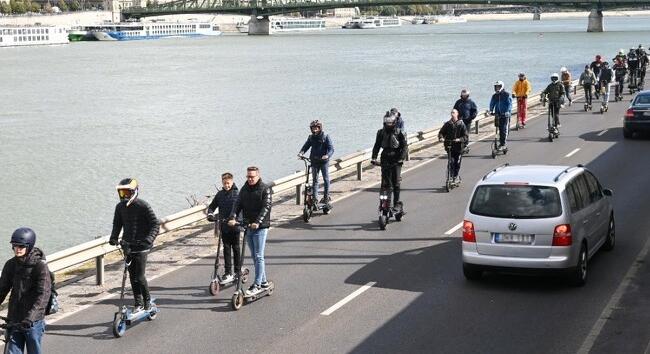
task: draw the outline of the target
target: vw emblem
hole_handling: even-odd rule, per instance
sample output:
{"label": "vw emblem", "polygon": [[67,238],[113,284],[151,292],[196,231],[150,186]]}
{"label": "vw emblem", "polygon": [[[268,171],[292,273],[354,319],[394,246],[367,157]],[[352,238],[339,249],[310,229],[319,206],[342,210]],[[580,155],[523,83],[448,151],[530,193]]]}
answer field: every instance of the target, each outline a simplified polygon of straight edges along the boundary
{"label": "vw emblem", "polygon": [[514,223],[510,223],[508,227],[511,231],[513,231],[517,229],[517,224]]}

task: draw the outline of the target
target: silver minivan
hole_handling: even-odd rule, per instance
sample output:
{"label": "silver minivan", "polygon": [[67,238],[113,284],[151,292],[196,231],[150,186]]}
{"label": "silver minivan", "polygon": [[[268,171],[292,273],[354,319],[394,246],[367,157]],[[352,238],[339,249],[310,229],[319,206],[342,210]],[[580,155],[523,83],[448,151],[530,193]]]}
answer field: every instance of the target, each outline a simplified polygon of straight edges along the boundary
{"label": "silver minivan", "polygon": [[573,284],[580,286],[586,284],[588,260],[600,249],[612,250],[615,244],[615,230],[614,213],[610,199],[612,191],[603,188],[593,173],[581,165],[573,166],[525,165],[511,166],[506,164],[489,172],[475,186],[466,210],[463,225],[462,256],[464,276],[470,280],[480,279],[484,270],[522,271],[541,270],[561,270],[566,273]]}

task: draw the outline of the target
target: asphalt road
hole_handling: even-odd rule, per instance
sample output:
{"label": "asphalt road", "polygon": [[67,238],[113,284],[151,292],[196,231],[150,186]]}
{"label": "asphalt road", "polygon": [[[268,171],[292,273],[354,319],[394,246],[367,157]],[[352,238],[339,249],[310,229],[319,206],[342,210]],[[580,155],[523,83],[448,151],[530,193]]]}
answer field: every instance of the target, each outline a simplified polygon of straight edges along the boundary
{"label": "asphalt road", "polygon": [[[546,118],[533,119],[525,130],[511,133],[508,155],[490,158],[490,141],[477,142],[462,163],[463,186],[449,193],[443,192],[446,161],[440,158],[403,175],[403,199],[408,213],[401,223],[390,223],[386,231],[379,231],[376,222],[377,189],[370,189],[337,203],[331,215],[315,217],[310,224],[296,222],[271,229],[267,246],[267,274],[276,284],[276,292],[235,312],[229,308],[233,288],[226,288],[216,299],[207,293],[213,259],[203,259],[150,283],[162,311],[156,320],[131,326],[123,339],[113,339],[110,327],[118,300],[113,298],[48,326],[44,344],[47,353],[193,353],[236,352],[315,353],[351,352],[506,353],[575,353],[581,348],[592,348],[595,353],[645,353],[650,342],[649,255],[642,264],[635,259],[648,241],[650,190],[646,185],[650,171],[649,140],[623,140],[621,117],[629,102],[611,103],[608,114],[584,113],[580,102],[563,110],[561,137],[552,143],[545,141]],[[588,285],[581,288],[572,287],[560,278],[488,274],[479,282],[466,282],[461,271],[460,230],[451,230],[461,222],[473,184],[491,169],[505,162],[512,164],[586,164],[607,188],[612,188],[617,226],[617,246],[611,253],[599,252],[590,262]],[[366,284],[365,291],[327,316],[320,314]],[[609,303],[617,306],[602,326],[595,326]],[[633,265],[639,267],[628,288],[619,287]]]}

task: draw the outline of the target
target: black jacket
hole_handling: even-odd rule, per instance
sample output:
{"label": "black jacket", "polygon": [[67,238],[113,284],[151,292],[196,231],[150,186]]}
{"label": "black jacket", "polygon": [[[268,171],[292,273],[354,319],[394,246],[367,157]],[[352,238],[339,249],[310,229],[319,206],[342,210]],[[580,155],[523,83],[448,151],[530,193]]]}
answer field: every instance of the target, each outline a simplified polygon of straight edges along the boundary
{"label": "black jacket", "polygon": [[272,196],[271,189],[260,179],[256,184],[252,186],[247,183],[241,188],[237,199],[234,204],[230,215],[230,219],[235,219],[238,214],[243,213],[243,224],[257,223],[260,228],[270,228],[270,218],[272,203]]}
{"label": "black jacket", "polygon": [[34,321],[44,320],[45,310],[49,302],[51,291],[51,280],[49,270],[45,261],[45,257],[42,251],[38,248],[34,247],[26,257],[24,262],[20,261],[15,257],[7,261],[4,266],[0,278],[0,303],[4,302],[7,295],[11,292],[7,316],[10,323],[19,323],[25,320]]}
{"label": "black jacket", "polygon": [[130,206],[126,207],[126,201],[119,202],[116,206],[113,223],[113,228],[110,239],[117,242],[120,231],[124,229],[122,236],[122,240],[126,242],[132,251],[141,251],[149,249],[153,246],[153,243],[159,232],[159,222],[155,214],[149,204],[138,197]]}
{"label": "black jacket", "polygon": [[395,163],[396,162],[405,160],[407,156],[408,150],[406,139],[403,132],[398,127],[390,130],[384,128],[377,131],[375,143],[372,152],[372,159],[376,160],[380,149],[382,149],[381,156],[381,162]]}
{"label": "black jacket", "polygon": [[232,187],[229,191],[223,189],[218,192],[213,199],[208,208],[208,214],[211,214],[218,209],[218,218],[221,222],[220,227],[222,233],[229,233],[238,232],[238,229],[229,227],[226,222],[230,215],[239,194],[239,189],[234,183]]}
{"label": "black jacket", "polygon": [[323,160],[321,156],[327,155],[330,159],[334,152],[333,144],[331,139],[328,135],[321,131],[318,135],[310,134],[307,138],[307,140],[299,152],[304,153],[311,148],[310,157],[312,164],[319,164],[326,163],[330,160]]}
{"label": "black jacket", "polygon": [[478,111],[477,106],[474,101],[469,98],[465,100],[461,98],[456,101],[453,108],[459,111],[459,118],[465,123],[471,123],[472,120],[476,118]]}
{"label": "black jacket", "polygon": [[563,99],[565,94],[565,90],[563,85],[559,80],[554,83],[550,83],[542,93],[542,99],[547,99],[551,102],[555,103],[559,102]]}
{"label": "black jacket", "polygon": [[[457,153],[461,151],[464,146],[468,141],[468,135],[466,127],[462,120],[457,120],[455,123],[450,120],[445,122],[439,132],[439,137],[443,137],[444,141],[445,148],[452,147],[452,152]],[[461,142],[453,142],[454,139],[461,139]]]}
{"label": "black jacket", "polygon": [[599,80],[600,82],[611,83],[613,79],[613,70],[610,68],[603,68],[599,76]]}

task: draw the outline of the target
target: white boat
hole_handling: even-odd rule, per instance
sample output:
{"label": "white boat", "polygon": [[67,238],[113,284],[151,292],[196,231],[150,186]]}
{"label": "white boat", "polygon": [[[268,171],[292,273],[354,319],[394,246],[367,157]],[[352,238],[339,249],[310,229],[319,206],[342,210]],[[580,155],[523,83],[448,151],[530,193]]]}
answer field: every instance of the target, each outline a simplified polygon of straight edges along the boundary
{"label": "white boat", "polygon": [[67,31],[65,27],[61,26],[47,26],[43,25],[27,26],[4,26],[0,26],[0,47],[23,46],[53,45],[69,43]]}
{"label": "white boat", "polygon": [[347,29],[356,29],[360,28],[360,24],[362,20],[361,18],[357,17],[353,17],[351,20],[346,22],[342,27],[342,28]]}
{"label": "white boat", "polygon": [[108,24],[93,27],[90,30],[97,40],[104,41],[146,40],[173,37],[217,36],[222,34],[218,26],[207,22],[164,22],[136,22]]}
{"label": "white boat", "polygon": [[241,21],[236,24],[236,26],[237,30],[241,33],[248,33],[249,29],[249,27],[248,23],[243,23],[245,22]]}
{"label": "white boat", "polygon": [[361,23],[359,28],[364,29],[368,29],[388,27],[397,27],[401,26],[401,22],[399,17],[368,17],[362,19]]}
{"label": "white boat", "polygon": [[439,24],[448,24],[459,23],[463,23],[467,22],[467,19],[461,16],[460,16],[438,15],[437,16],[433,16],[430,18],[434,21],[430,23]]}
{"label": "white boat", "polygon": [[271,32],[307,31],[322,30],[326,28],[325,20],[321,18],[271,18]]}
{"label": "white boat", "polygon": [[411,22],[413,25],[422,24],[423,24],[425,19],[422,17],[414,17]]}

